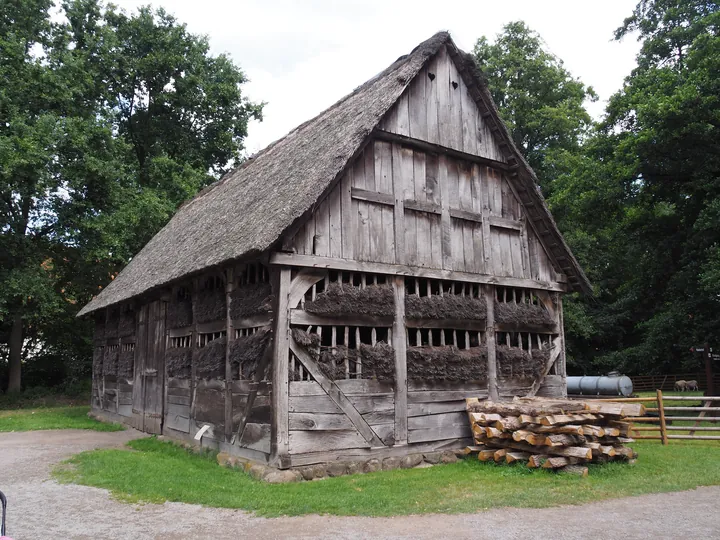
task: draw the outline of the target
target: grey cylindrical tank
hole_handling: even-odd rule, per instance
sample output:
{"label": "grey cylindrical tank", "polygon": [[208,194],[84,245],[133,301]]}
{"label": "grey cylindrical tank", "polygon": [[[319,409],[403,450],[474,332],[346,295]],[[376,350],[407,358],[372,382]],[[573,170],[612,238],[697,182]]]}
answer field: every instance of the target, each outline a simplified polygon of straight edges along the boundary
{"label": "grey cylindrical tank", "polygon": [[617,375],[615,376],[595,376],[567,377],[567,393],[571,395],[585,395],[628,396],[632,395],[633,386],[630,377]]}

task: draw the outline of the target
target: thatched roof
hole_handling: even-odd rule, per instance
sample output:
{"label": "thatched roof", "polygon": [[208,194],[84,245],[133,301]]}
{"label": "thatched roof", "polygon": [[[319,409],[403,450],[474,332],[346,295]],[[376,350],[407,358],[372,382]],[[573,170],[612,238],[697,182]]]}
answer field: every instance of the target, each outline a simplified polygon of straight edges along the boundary
{"label": "thatched roof", "polygon": [[482,77],[471,57],[458,49],[447,32],[440,32],[313,119],[295,129],[204,190],[189,202],[182,206],[166,226],[147,244],[100,294],[81,310],[81,315],[133,298],[211,267],[233,260],[255,256],[267,250],[324,194],[363,147],[370,134],[428,60],[444,45],[459,65],[464,78],[482,94],[478,96],[491,111],[494,121],[501,127],[500,134],[507,139],[505,146],[524,170],[516,177],[525,183],[524,189],[538,205],[553,244],[566,264],[560,264],[558,270],[568,275],[574,288],[589,291],[590,286],[559,232],[537,188],[534,175],[522,158],[501,121]]}

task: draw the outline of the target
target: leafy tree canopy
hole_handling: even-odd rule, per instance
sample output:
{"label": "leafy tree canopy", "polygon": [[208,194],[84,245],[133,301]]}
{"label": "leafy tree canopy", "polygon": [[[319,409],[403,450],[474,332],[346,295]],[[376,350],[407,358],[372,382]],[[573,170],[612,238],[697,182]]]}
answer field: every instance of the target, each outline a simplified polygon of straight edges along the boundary
{"label": "leafy tree canopy", "polygon": [[86,339],[69,347],[64,335],[74,314],[164,225],[181,202],[189,198],[240,159],[249,119],[260,118],[262,105],[247,101],[241,90],[246,76],[226,55],[211,56],[206,37],[194,35],[165,11],[143,8],[130,15],[98,0],[74,0],[61,3],[61,17],[50,16],[55,4],[49,0],[10,0],[0,3],[0,161],[0,334],[9,345],[11,389],[20,387],[19,368],[23,341],[33,335],[43,336],[40,343],[65,355],[89,357]]}

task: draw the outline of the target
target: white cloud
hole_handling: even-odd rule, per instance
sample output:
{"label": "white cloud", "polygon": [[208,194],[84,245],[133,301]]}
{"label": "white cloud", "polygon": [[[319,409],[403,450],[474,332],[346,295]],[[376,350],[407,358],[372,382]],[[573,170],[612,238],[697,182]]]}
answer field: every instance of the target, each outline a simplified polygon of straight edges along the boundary
{"label": "white cloud", "polygon": [[[249,152],[254,153],[327,107],[439,30],[449,30],[460,48],[471,50],[477,38],[483,35],[493,38],[509,21],[522,20],[542,35],[550,50],[564,61],[571,73],[596,89],[601,101],[588,107],[597,118],[602,114],[606,100],[621,87],[624,77],[630,74],[639,45],[633,40],[612,41],[612,33],[632,11],[637,0],[607,0],[601,3],[572,0],[507,0],[501,3],[482,0],[458,0],[441,3],[428,0],[402,1],[380,0],[305,0],[240,0],[167,0],[155,3],[173,14],[193,32],[208,35],[214,53],[227,52],[251,79],[245,91],[252,99],[267,102],[264,122],[251,124],[246,146]],[[114,0],[123,9],[134,10],[148,0]]]}

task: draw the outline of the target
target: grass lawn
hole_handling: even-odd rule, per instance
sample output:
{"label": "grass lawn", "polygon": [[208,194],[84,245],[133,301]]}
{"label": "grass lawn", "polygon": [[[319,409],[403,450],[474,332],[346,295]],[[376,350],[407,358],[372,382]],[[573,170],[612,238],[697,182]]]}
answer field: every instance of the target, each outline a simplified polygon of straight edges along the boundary
{"label": "grass lawn", "polygon": [[45,408],[10,410],[0,410],[0,432],[26,431],[56,429],[87,429],[99,431],[120,431],[124,429],[123,425],[112,423],[105,423],[97,421],[88,417],[89,406],[72,406],[68,407]]}
{"label": "grass lawn", "polygon": [[109,489],[117,498],[130,502],[155,502],[173,501],[252,511],[263,516],[319,514],[381,516],[427,513],[473,512],[494,507],[546,507],[564,504],[577,504],[617,497],[659,492],[686,490],[700,486],[720,484],[720,443],[702,441],[674,442],[665,447],[656,442],[637,443],[632,445],[641,455],[635,464],[590,465],[590,478],[554,474],[548,471],[527,469],[524,465],[508,466],[468,459],[458,463],[423,469],[402,470],[332,478],[321,481],[273,485],[254,480],[242,472],[219,467],[212,455],[196,455],[178,446],[151,438],[131,441],[129,445],[135,452],[118,449],[97,450],[78,454],[54,471],[58,480]]}

